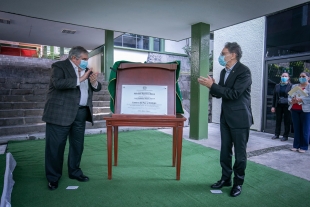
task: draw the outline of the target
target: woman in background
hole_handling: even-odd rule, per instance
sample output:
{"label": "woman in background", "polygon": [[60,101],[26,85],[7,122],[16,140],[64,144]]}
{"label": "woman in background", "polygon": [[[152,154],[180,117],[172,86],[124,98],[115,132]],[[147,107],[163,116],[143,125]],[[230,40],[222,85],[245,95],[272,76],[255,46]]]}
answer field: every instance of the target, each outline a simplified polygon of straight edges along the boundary
{"label": "woman in background", "polygon": [[288,98],[291,110],[294,129],[294,139],[292,151],[298,151],[301,153],[303,153],[308,150],[310,130],[310,85],[308,81],[309,81],[310,74],[307,72],[302,72],[300,75],[299,80],[300,84],[293,84],[292,88],[296,87],[300,87],[302,90],[308,94],[308,96],[295,97],[289,96]]}
{"label": "woman in background", "polygon": [[288,109],[289,105],[288,104],[288,93],[291,89],[292,86],[290,82],[290,78],[288,73],[283,73],[281,76],[281,82],[278,84],[276,84],[273,95],[273,99],[271,111],[272,113],[276,113],[276,122],[275,135],[271,138],[274,139],[279,139],[279,136],[281,132],[281,128],[282,118],[284,115],[284,131],[283,136],[280,141],[287,141],[290,130],[291,120],[291,114],[289,110]]}

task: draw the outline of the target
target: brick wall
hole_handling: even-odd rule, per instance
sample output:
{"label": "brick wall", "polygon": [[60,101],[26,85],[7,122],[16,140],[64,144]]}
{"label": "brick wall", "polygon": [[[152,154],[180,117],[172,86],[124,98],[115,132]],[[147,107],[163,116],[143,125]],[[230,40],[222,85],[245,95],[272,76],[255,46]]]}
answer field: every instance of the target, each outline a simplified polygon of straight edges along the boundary
{"label": "brick wall", "polygon": [[[41,96],[46,94],[50,77],[50,72],[51,64],[55,62],[55,60],[24,57],[12,56],[0,55],[0,83],[1,95],[28,95],[32,94]],[[13,89],[21,89],[19,90],[11,90]]]}
{"label": "brick wall", "polygon": [[[45,104],[51,72],[51,65],[57,60],[12,56],[0,55],[0,142],[15,139],[19,139],[17,135],[23,139],[28,139],[36,133],[41,133],[45,132],[45,124],[42,120],[43,110]],[[109,101],[110,97],[107,91],[107,83],[103,81],[104,79],[102,74],[99,74],[98,81],[102,82],[103,89],[99,92],[94,93],[93,98],[94,110],[94,127],[89,123],[85,124],[87,129],[104,128],[106,122],[102,119],[110,113],[109,107]]]}

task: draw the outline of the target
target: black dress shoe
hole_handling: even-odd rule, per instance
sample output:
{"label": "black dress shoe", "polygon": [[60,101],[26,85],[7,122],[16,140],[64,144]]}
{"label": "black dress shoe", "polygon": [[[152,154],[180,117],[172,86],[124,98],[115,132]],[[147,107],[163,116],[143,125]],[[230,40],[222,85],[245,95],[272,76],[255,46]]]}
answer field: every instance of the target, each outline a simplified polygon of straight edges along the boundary
{"label": "black dress shoe", "polygon": [[272,139],[279,139],[279,137],[280,136],[276,135],[271,138]]}
{"label": "black dress shoe", "polygon": [[211,188],[215,189],[219,189],[223,187],[224,186],[231,186],[231,180],[225,180],[227,181],[223,180],[219,180],[219,182],[218,180],[216,184],[215,182],[212,186],[211,184]]}
{"label": "black dress shoe", "polygon": [[58,188],[58,182],[50,182],[48,183],[48,187],[50,190],[54,190]]}
{"label": "black dress shoe", "polygon": [[283,141],[287,141],[288,139],[289,138],[284,136],[279,140]]}
{"label": "black dress shoe", "polygon": [[83,175],[77,176],[70,176],[69,174],[69,178],[71,179],[75,179],[81,182],[85,182],[89,181],[89,177],[86,176],[82,174]]}
{"label": "black dress shoe", "polygon": [[231,190],[230,194],[232,197],[236,197],[240,195],[242,190],[242,185],[234,185]]}

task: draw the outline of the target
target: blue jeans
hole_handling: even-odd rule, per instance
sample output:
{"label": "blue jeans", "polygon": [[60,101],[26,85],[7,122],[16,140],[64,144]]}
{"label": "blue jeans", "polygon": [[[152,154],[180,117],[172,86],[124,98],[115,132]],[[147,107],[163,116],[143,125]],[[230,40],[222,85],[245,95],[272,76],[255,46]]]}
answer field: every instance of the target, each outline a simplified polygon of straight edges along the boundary
{"label": "blue jeans", "polygon": [[291,110],[292,114],[292,118],[294,129],[294,138],[293,147],[298,149],[299,148],[303,150],[308,150],[309,141],[310,129],[310,112],[304,112],[301,110],[292,110],[294,109]]}

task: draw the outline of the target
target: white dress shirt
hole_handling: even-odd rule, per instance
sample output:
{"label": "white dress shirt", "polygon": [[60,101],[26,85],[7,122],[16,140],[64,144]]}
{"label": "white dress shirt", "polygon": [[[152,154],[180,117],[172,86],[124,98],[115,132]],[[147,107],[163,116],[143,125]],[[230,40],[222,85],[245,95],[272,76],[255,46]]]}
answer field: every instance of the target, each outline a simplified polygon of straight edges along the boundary
{"label": "white dress shirt", "polygon": [[224,85],[229,75],[236,63],[230,68],[227,68],[225,67],[226,72],[224,78]]}
{"label": "white dress shirt", "polygon": [[80,101],[79,105],[81,106],[85,106],[87,105],[88,95],[88,79],[85,80],[81,82],[79,81],[79,77],[83,76],[85,74],[85,70],[81,70],[79,76],[78,67],[70,60],[71,63],[76,73],[77,77],[77,86],[81,87],[80,88],[81,98],[80,96]]}

